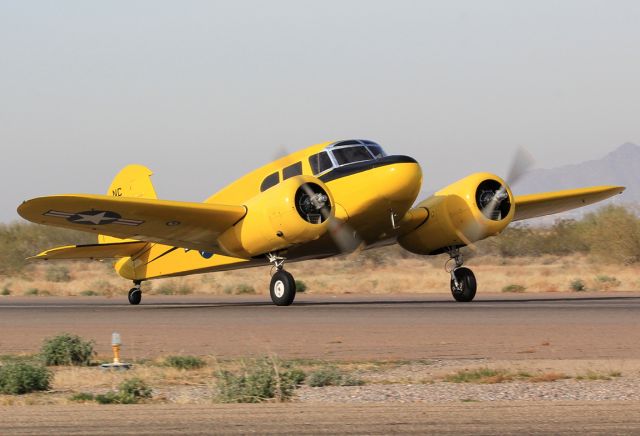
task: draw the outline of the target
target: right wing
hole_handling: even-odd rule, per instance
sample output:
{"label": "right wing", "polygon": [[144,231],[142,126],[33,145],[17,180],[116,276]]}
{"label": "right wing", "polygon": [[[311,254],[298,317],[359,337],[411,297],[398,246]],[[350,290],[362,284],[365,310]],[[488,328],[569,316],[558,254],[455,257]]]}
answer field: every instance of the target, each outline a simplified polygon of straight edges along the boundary
{"label": "right wing", "polygon": [[218,249],[217,239],[226,230],[242,219],[246,214],[245,206],[170,201],[153,199],[108,196],[104,195],[80,195],[61,195],[42,197],[26,201],[18,207],[18,212],[23,218],[36,223],[72,229],[124,239],[159,243],[171,246],[199,250],[214,251]]}
{"label": "right wing", "polygon": [[621,194],[626,188],[619,186],[599,186],[595,187],[550,192],[527,195],[516,196],[514,200],[515,204],[515,215],[513,221],[523,220],[557,213],[589,205],[603,200],[617,194]]}

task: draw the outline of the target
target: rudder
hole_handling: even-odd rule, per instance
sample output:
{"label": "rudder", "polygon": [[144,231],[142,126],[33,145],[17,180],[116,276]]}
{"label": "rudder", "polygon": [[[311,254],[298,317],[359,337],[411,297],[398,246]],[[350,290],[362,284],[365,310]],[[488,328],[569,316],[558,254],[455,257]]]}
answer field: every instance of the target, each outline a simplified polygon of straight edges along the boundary
{"label": "rudder", "polygon": [[[157,197],[155,190],[151,181],[151,177],[153,173],[150,169],[142,165],[134,164],[125,167],[115,176],[106,194],[118,197],[143,198],[156,199]],[[98,239],[99,243],[108,243],[125,242],[125,240],[99,234]]]}

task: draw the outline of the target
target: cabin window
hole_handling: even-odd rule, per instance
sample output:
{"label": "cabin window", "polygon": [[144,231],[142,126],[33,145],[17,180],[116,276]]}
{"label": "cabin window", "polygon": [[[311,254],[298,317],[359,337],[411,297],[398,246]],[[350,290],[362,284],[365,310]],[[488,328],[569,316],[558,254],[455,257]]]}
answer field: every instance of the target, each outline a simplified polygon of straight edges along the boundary
{"label": "cabin window", "polygon": [[367,145],[368,150],[369,150],[376,160],[377,159],[387,156],[386,155],[380,146],[376,144],[371,144],[373,145]]}
{"label": "cabin window", "polygon": [[309,157],[309,161],[312,171],[314,175],[321,173],[331,168],[333,164],[332,163],[330,158],[327,152],[323,152],[316,154]]}
{"label": "cabin window", "polygon": [[283,171],[283,180],[290,178],[295,176],[302,175],[302,162],[298,162],[294,164],[284,168]]}
{"label": "cabin window", "polygon": [[333,154],[339,165],[343,165],[353,163],[364,161],[372,160],[372,156],[369,152],[366,147],[362,146],[358,146],[354,147],[347,147],[343,148],[333,149]]}
{"label": "cabin window", "polygon": [[263,192],[279,183],[279,173],[275,172],[266,177],[263,181],[260,187],[260,191]]}

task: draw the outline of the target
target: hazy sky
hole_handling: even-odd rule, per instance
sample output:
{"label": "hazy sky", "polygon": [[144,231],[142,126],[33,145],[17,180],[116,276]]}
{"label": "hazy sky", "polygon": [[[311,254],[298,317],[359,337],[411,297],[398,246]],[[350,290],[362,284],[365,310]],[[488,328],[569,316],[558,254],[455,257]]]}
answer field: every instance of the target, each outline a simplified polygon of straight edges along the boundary
{"label": "hazy sky", "polygon": [[538,1],[237,1],[0,1],[0,117],[1,177],[0,222],[18,218],[15,209],[21,200],[46,194],[79,192],[104,193],[117,169],[129,163],[144,163],[155,172],[154,181],[160,198],[199,201],[242,174],[271,160],[284,147],[291,150],[327,140],[357,137],[377,140],[391,153],[412,155],[422,164],[427,192],[480,169],[504,174],[514,148],[524,144],[535,156],[539,166],[550,167],[599,157],[625,141],[640,143],[640,1]]}

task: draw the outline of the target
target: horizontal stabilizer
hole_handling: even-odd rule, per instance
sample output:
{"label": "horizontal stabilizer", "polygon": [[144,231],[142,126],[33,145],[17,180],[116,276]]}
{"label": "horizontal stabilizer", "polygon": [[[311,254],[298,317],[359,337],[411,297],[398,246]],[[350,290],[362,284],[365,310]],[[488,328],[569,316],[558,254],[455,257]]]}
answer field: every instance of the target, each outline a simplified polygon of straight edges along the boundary
{"label": "horizontal stabilizer", "polygon": [[104,259],[128,257],[132,256],[141,251],[149,243],[140,241],[134,242],[116,243],[67,246],[59,247],[45,251],[35,256],[28,259],[44,260],[83,259]]}
{"label": "horizontal stabilizer", "polygon": [[522,220],[549,215],[589,205],[606,199],[614,195],[621,194],[626,188],[619,186],[600,186],[594,187],[551,192],[517,196],[515,198],[515,214],[514,221]]}
{"label": "horizontal stabilizer", "polygon": [[72,194],[41,197],[26,201],[18,207],[18,212],[23,218],[36,223],[66,228],[124,239],[152,242],[178,247],[200,250],[215,251],[218,246],[217,239],[223,232],[235,224],[246,215],[246,207],[238,205],[225,205],[171,201],[143,198],[117,197],[105,195]]}

